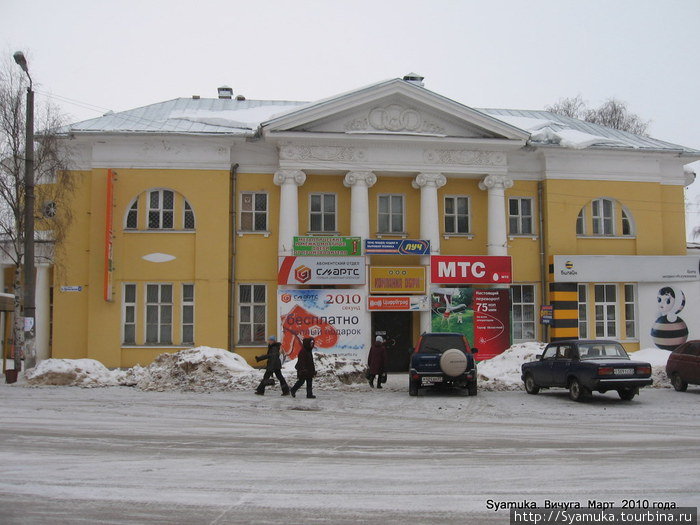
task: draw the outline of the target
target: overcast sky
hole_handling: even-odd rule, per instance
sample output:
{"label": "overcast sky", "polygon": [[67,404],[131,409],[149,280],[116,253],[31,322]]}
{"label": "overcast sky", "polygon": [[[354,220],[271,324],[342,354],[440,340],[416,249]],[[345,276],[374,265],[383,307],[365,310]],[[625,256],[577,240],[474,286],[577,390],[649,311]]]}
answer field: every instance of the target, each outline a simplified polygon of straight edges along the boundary
{"label": "overcast sky", "polygon": [[[627,102],[630,110],[651,121],[650,135],[700,150],[700,72],[698,56],[700,0],[475,1],[419,0],[286,1],[190,0],[0,0],[0,51],[24,50],[41,99],[49,93],[75,121],[95,117],[109,110],[119,111],[178,97],[216,97],[216,87],[225,84],[250,99],[315,100],[414,71],[424,75],[427,88],[472,107],[541,109],[563,97],[580,95],[593,106],[612,96]],[[77,106],[57,97],[69,98],[82,104]]]}

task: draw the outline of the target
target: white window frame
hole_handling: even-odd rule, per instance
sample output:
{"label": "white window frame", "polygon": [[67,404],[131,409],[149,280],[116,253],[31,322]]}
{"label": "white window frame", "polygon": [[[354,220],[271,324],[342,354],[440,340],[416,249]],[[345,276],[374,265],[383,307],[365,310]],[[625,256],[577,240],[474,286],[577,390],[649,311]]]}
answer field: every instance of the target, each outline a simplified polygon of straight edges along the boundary
{"label": "white window frame", "polygon": [[[147,282],[144,288],[144,341],[147,346],[173,346],[174,309],[174,285],[170,282]],[[151,324],[148,319],[148,310],[149,306],[156,306],[158,314],[156,323],[157,329],[157,341],[148,341],[148,329]],[[148,290],[149,286],[158,286],[158,302],[153,303],[149,302],[148,295]],[[170,286],[171,298],[170,303],[165,303],[161,301],[162,292],[161,290],[163,286]],[[170,323],[162,323],[162,307],[170,307]],[[169,325],[170,327],[169,340],[165,341],[162,340],[162,326]]]}
{"label": "white window frame", "polygon": [[[593,286],[593,294],[595,318],[594,320],[595,326],[595,339],[617,339],[619,332],[619,320],[620,318],[618,304],[618,297],[619,291],[616,283],[595,283]],[[603,287],[603,301],[598,301],[596,291],[598,287]],[[614,301],[607,297],[609,288],[614,290],[615,296]],[[609,309],[613,307],[614,319],[609,319]],[[614,333],[610,333],[609,326],[611,322],[614,323]],[[602,319],[598,319],[599,315],[599,308],[602,308]],[[599,333],[599,328],[602,328],[601,333]]]}
{"label": "white window frame", "polygon": [[[537,285],[529,283],[520,283],[510,285],[511,293],[511,319],[513,338],[513,342],[522,342],[537,341],[538,335],[538,329],[537,306],[538,302],[537,291]],[[524,327],[531,324],[533,332],[532,338],[516,337],[516,324],[520,325],[520,335],[525,333]],[[532,302],[524,302],[524,287],[532,287]],[[515,302],[513,289],[517,287],[520,288],[520,293],[521,301]],[[526,308],[532,310],[532,321],[525,320],[524,312]],[[520,320],[516,322],[515,315],[515,307],[521,308],[522,315]]]}
{"label": "white window frame", "polygon": [[[314,192],[309,194],[308,206],[309,214],[309,233],[338,233],[338,216],[337,212],[338,200],[336,193],[326,192]],[[333,212],[324,212],[324,200],[328,197],[333,197]],[[312,206],[313,197],[321,197],[321,211],[313,211]],[[312,229],[313,222],[312,217],[315,215],[320,215],[321,219],[321,229]],[[331,215],[333,216],[334,228],[330,229],[326,227],[326,216]]]}
{"label": "white window frame", "polygon": [[[528,236],[526,237],[536,236],[534,216],[534,199],[531,197],[522,197],[514,196],[508,198],[508,223],[509,235],[514,236]],[[524,215],[522,211],[522,201],[528,201],[530,205],[530,215]],[[518,214],[511,214],[511,201],[516,201],[518,204]],[[523,232],[523,222],[528,218],[530,225],[530,232]],[[515,219],[517,227],[515,232],[511,227],[511,220]]]}
{"label": "white window frame", "polygon": [[[267,329],[267,318],[268,314],[267,305],[268,286],[264,283],[253,283],[239,283],[237,289],[237,322],[238,328],[237,333],[238,345],[245,345],[256,346],[265,344]],[[255,323],[255,307],[264,307],[264,319],[263,323]],[[242,303],[241,296],[241,288],[245,286],[250,287],[250,302]],[[255,286],[261,286],[264,290],[264,300],[255,302]],[[242,327],[247,324],[250,328],[251,337],[249,341],[241,338]],[[261,339],[255,341],[255,326],[263,324],[263,333]],[[243,307],[249,308],[249,321],[243,321]]]}
{"label": "white window frame", "polygon": [[[147,230],[173,230],[175,226],[175,202],[177,193],[173,190],[161,188],[147,190]],[[164,208],[164,192],[168,192],[172,194],[172,208]],[[151,213],[158,213],[158,226],[151,226]],[[158,193],[158,207],[152,207],[152,194]],[[171,218],[171,226],[169,227],[164,226],[164,217],[169,214]]]}
{"label": "white window frame", "polygon": [[[406,201],[404,194],[379,194],[377,197],[377,230],[378,234],[389,235],[400,235],[405,234],[406,226],[406,219],[405,215]],[[393,224],[392,217],[399,214],[392,209],[392,201],[394,197],[400,197],[401,201],[401,230],[393,230]],[[386,232],[380,229],[381,222],[380,217],[383,215],[389,215],[389,228]],[[388,198],[389,208],[389,213],[381,212],[381,205],[380,203],[382,198]]]}
{"label": "white window frame", "polygon": [[[471,235],[472,226],[471,213],[472,206],[471,205],[471,197],[468,195],[445,195],[443,199],[443,221],[444,235],[449,236],[467,236]],[[458,206],[457,208],[458,199],[465,199],[467,206],[466,221],[467,219],[467,230],[463,232],[458,231],[458,220],[460,216],[465,215],[457,213]],[[452,218],[454,226],[456,231],[452,232],[447,231],[447,219],[448,217]],[[453,199],[453,207],[454,213],[450,214],[447,213],[447,199]]]}
{"label": "white window frame", "polygon": [[[135,283],[123,283],[122,286],[122,345],[133,345],[137,344],[136,338],[137,336],[137,330],[138,292],[138,285]],[[133,326],[133,341],[126,341],[126,326]],[[134,302],[127,302],[127,287],[133,287],[134,291]],[[127,322],[127,310],[132,308],[133,322]]]}
{"label": "white window frame", "polygon": [[[264,191],[240,191],[238,215],[239,225],[239,231],[243,233],[263,233],[269,235],[270,231],[270,219],[269,215],[270,209],[270,197],[268,192]],[[263,195],[265,198],[265,211],[255,211],[255,203],[257,195]],[[258,214],[263,214],[265,217],[265,229],[256,229],[256,218]],[[243,214],[251,214],[251,229],[243,229]],[[251,210],[243,210],[243,204],[245,196],[251,196]]]}
{"label": "white window frame", "polygon": [[588,338],[589,319],[588,310],[588,284],[579,283],[577,287],[578,319],[578,330],[580,339],[584,339]]}
{"label": "white window frame", "polygon": [[[603,236],[607,237],[616,235],[616,204],[614,200],[609,198],[598,198],[591,201],[592,225],[592,234],[595,236]],[[605,215],[605,204],[610,202],[610,215]],[[610,224],[610,231],[606,228],[606,224]],[[598,206],[598,212],[596,215],[596,203]]]}
{"label": "white window frame", "polygon": [[[182,283],[181,288],[181,315],[180,319],[181,323],[181,343],[184,345],[194,345],[196,335],[195,330],[195,304],[196,292],[194,283]],[[185,298],[185,286],[192,286],[192,298],[188,302]],[[191,308],[192,312],[192,322],[185,322],[185,312],[186,308]],[[190,326],[192,329],[192,337],[190,341],[185,341],[185,328]]]}
{"label": "white window frame", "polygon": [[[625,339],[639,339],[638,331],[637,293],[637,285],[634,283],[625,283],[621,286],[622,290],[622,296],[624,308],[625,332]],[[631,301],[628,301],[627,294],[627,290],[632,290],[632,297]],[[632,335],[629,334],[630,324],[632,328]],[[631,320],[628,313],[631,309]]]}

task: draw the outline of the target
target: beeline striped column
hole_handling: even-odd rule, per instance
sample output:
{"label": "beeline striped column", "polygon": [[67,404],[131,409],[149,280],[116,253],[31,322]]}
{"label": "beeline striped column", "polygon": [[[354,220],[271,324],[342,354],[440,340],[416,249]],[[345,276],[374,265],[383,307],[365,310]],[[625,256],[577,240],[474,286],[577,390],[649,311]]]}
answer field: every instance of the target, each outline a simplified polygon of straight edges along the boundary
{"label": "beeline striped column", "polygon": [[550,340],[554,341],[568,339],[578,339],[578,294],[577,283],[560,283],[550,282],[549,286],[550,294],[550,299],[553,309],[553,319],[550,332]]}

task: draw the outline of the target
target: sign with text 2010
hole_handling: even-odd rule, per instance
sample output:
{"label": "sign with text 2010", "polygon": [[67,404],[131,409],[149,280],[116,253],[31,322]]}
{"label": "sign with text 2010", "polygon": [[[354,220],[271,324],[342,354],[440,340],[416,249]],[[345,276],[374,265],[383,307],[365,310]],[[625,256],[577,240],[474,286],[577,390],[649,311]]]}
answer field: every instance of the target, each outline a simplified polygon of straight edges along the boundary
{"label": "sign with text 2010", "polygon": [[431,256],[431,283],[436,284],[506,284],[512,282],[512,262],[510,256]]}

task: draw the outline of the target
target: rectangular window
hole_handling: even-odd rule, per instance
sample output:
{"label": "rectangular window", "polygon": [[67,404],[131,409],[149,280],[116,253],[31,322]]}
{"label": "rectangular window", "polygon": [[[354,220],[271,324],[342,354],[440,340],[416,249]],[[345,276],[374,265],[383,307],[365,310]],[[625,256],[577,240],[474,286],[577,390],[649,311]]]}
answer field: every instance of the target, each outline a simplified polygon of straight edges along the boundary
{"label": "rectangular window", "polygon": [[327,193],[316,193],[310,195],[310,231],[315,232],[336,232],[336,195]]}
{"label": "rectangular window", "polygon": [[592,201],[592,215],[593,235],[614,235],[614,211],[613,202],[609,199],[597,199]]}
{"label": "rectangular window", "polygon": [[378,198],[378,233],[404,233],[403,217],[404,201],[403,195],[380,195]]}
{"label": "rectangular window", "polygon": [[465,196],[446,196],[444,202],[444,220],[445,234],[468,234],[470,231],[470,218],[469,214],[470,206],[469,197]]}
{"label": "rectangular window", "polygon": [[636,286],[633,284],[624,284],[625,329],[626,337],[630,339],[637,339],[636,324]]}
{"label": "rectangular window", "polygon": [[123,284],[123,344],[135,344],[136,326],[136,284]]}
{"label": "rectangular window", "polygon": [[578,319],[579,339],[586,339],[588,336],[588,313],[587,309],[588,297],[588,290],[586,284],[578,284]]}
{"label": "rectangular window", "polygon": [[595,332],[596,338],[617,338],[617,294],[616,285],[612,284],[594,284],[595,328]]}
{"label": "rectangular window", "polygon": [[513,338],[514,342],[534,341],[536,338],[536,318],[535,289],[535,285],[511,285]]}
{"label": "rectangular window", "polygon": [[182,284],[182,311],[181,315],[182,329],[182,344],[194,344],[194,284]]}
{"label": "rectangular window", "polygon": [[267,221],[268,201],[267,193],[247,192],[242,192],[241,197],[240,225],[241,231],[253,232],[254,231],[268,231]]}
{"label": "rectangular window", "polygon": [[239,328],[239,344],[252,343],[264,343],[266,331],[266,286],[262,284],[241,284],[239,287],[239,318],[238,322]]}
{"label": "rectangular window", "polygon": [[173,303],[173,288],[172,284],[146,284],[146,344],[172,344],[172,325]]}
{"label": "rectangular window", "polygon": [[532,198],[509,198],[509,231],[510,235],[530,235],[533,233]]}
{"label": "rectangular window", "polygon": [[167,190],[154,190],[149,192],[148,225],[149,229],[173,229],[174,199],[174,192]]}

